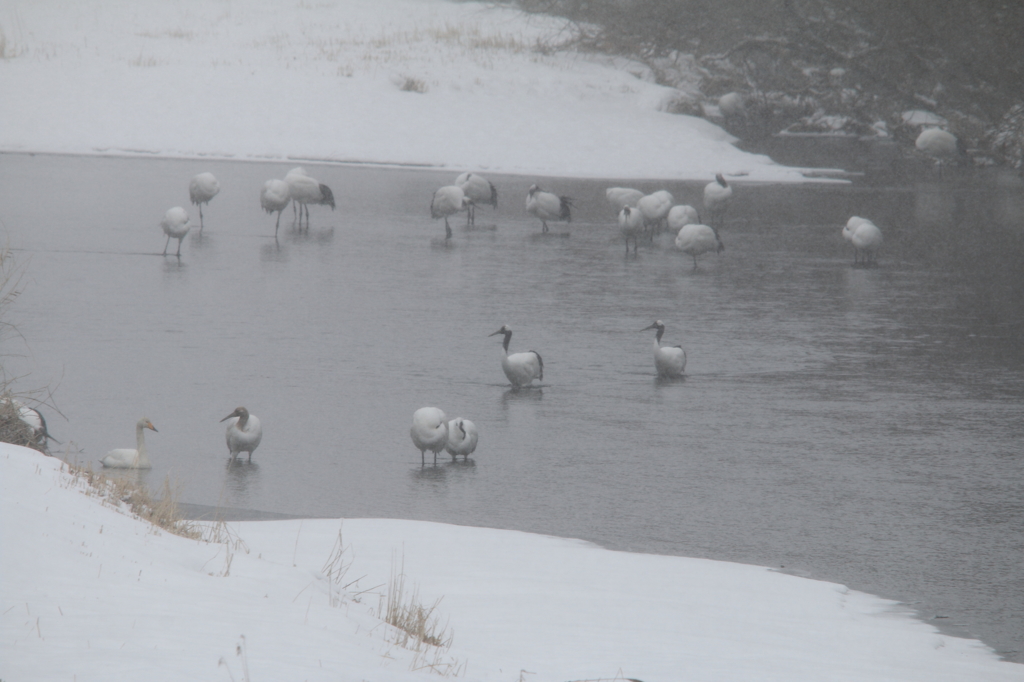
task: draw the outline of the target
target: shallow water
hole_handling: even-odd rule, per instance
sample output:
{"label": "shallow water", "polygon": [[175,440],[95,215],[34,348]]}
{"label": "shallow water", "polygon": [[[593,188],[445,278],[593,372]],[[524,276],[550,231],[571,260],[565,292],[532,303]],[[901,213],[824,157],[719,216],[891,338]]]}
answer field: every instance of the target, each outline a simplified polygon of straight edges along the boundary
{"label": "shallow water", "polygon": [[[47,411],[51,431],[73,460],[96,461],[110,448],[132,445],[134,421],[146,414],[160,431],[146,433],[153,470],[134,474],[156,489],[169,478],[185,502],[299,515],[422,519],[584,538],[613,549],[715,558],[771,566],[904,601],[947,631],[979,637],[1011,660],[1024,660],[1024,458],[1020,452],[1024,427],[1024,186],[1014,174],[923,175],[898,186],[739,187],[722,235],[727,251],[702,257],[698,268],[662,241],[626,256],[602,192],[610,183],[673,191],[677,201],[700,206],[700,184],[541,179],[541,185],[576,199],[575,221],[544,235],[522,206],[531,178],[493,176],[501,209],[479,208],[477,230],[453,218],[454,239],[446,245],[443,224],[429,219],[429,196],[457,172],[305,165],[335,192],[337,211],[314,206],[309,234],[295,231],[287,208],[278,241],[257,200],[262,183],[294,165],[0,154],[0,221],[24,271],[23,294],[9,314],[23,338],[5,337],[5,364],[23,389],[49,385],[63,416]],[[479,450],[468,463],[421,466],[408,435],[412,412],[425,404],[474,420],[481,432]],[[188,206],[187,179],[205,169],[216,173],[223,188],[184,242],[181,259],[164,255],[159,220],[172,205]],[[504,323],[514,328],[511,350],[537,349],[546,362],[543,387],[511,392],[500,368],[500,337],[487,338]],[[240,404],[261,418],[266,434],[252,461],[229,464],[221,419]],[[856,268],[838,227],[852,214],[871,216],[886,234],[878,268]],[[688,350],[686,379],[665,383],[654,379],[651,332],[639,332],[657,318],[666,322],[666,341]]]}

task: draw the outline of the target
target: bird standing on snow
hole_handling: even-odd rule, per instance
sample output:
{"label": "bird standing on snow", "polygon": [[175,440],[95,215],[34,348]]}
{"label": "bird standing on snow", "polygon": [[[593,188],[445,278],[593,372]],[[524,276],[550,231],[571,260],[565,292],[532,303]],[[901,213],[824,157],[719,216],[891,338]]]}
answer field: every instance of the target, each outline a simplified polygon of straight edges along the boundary
{"label": "bird standing on snow", "polygon": [[472,421],[460,417],[448,422],[448,440],[445,448],[455,462],[460,454],[465,461],[476,450],[478,439],[478,433],[477,429]]}
{"label": "bird standing on snow", "polygon": [[291,170],[286,176],[285,181],[289,187],[289,195],[298,207],[298,222],[301,229],[303,209],[305,211],[307,231],[309,226],[309,204],[320,205],[329,205],[333,211],[335,207],[335,200],[331,189],[305,173],[304,169],[300,167]]}
{"label": "bird standing on snow", "polygon": [[531,384],[534,379],[543,380],[543,361],[540,355],[535,351],[522,352],[509,355],[508,350],[512,332],[508,325],[504,325],[499,330],[489,335],[494,336],[500,334],[504,335],[503,345],[502,368],[506,376],[516,390],[522,386]]}
{"label": "bird standing on snow", "polygon": [[572,200],[566,196],[559,196],[542,190],[535,184],[529,188],[526,203],[527,211],[542,221],[543,232],[548,232],[547,220],[571,222],[571,212]]}
{"label": "bird standing on snow", "polygon": [[233,418],[238,418],[227,427],[226,434],[226,442],[233,462],[240,452],[247,452],[250,463],[252,454],[259,444],[262,438],[262,430],[260,421],[255,415],[251,415],[245,407],[239,407],[221,421],[223,422]]}
{"label": "bird standing on snow", "polygon": [[431,203],[431,217],[435,219],[444,218],[446,230],[446,240],[451,238],[452,232],[447,217],[469,208],[472,204],[471,200],[466,196],[462,188],[456,185],[443,186],[434,192]]}
{"label": "bird standing on snow", "polygon": [[708,184],[704,189],[704,203],[705,209],[710,216],[711,226],[716,229],[722,226],[725,213],[732,198],[733,191],[721,173],[715,175],[716,181]]}
{"label": "bird standing on snow", "polygon": [[634,242],[634,253],[636,253],[638,246],[638,237],[643,228],[643,216],[640,210],[634,207],[624,206],[620,212],[618,218],[620,229],[625,239],[626,249],[626,253],[628,256],[628,245],[631,238]]}
{"label": "bird standing on snow", "polygon": [[468,209],[467,224],[475,225],[475,205],[490,204],[496,210],[498,195],[496,187],[482,176],[476,173],[466,172],[457,177],[454,184],[461,188],[470,202]]}
{"label": "bird standing on snow", "polygon": [[882,234],[880,229],[870,220],[856,216],[850,218],[842,230],[843,238],[852,243],[855,249],[855,257],[854,266],[860,263],[863,252],[863,264],[870,265],[874,262],[875,253],[882,243]]}
{"label": "bird standing on snow", "polygon": [[645,195],[642,191],[630,188],[614,187],[606,188],[606,198],[612,205],[616,211],[621,211],[625,206],[636,207],[638,201]]}
{"label": "bird standing on snow", "polygon": [[695,270],[697,266],[697,256],[712,251],[718,253],[723,252],[725,248],[716,231],[710,226],[699,224],[687,224],[680,229],[675,241],[676,247],[693,258]]}
{"label": "bird standing on snow", "polygon": [[182,241],[190,230],[190,219],[185,209],[178,207],[173,207],[167,211],[164,217],[161,221],[161,228],[167,236],[163,255],[166,255],[170,239],[174,238],[178,239],[178,247],[176,255],[180,257],[180,250]]}
{"label": "bird standing on snow", "polygon": [[220,189],[219,183],[213,174],[208,172],[204,172],[196,175],[190,180],[189,191],[191,203],[199,207],[201,223],[201,232],[203,228],[203,221],[202,204],[207,204],[219,193]]}
{"label": "bird standing on snow", "polygon": [[288,183],[283,180],[277,179],[273,179],[266,182],[260,192],[260,199],[261,207],[269,214],[276,212],[278,213],[277,221],[275,227],[275,238],[277,237],[281,214],[290,202],[290,191]]}
{"label": "bird standing on snow", "polygon": [[428,449],[434,453],[434,463],[436,464],[437,453],[445,449],[448,442],[448,424],[445,413],[437,407],[423,407],[414,412],[410,434],[415,446],[421,451],[421,465],[425,464],[425,453]]}
{"label": "bird standing on snow", "polygon": [[652,236],[655,229],[660,226],[667,217],[674,203],[674,199],[669,191],[661,190],[645,196],[638,200],[637,204],[637,208],[642,212],[645,229],[650,229]]}
{"label": "bird standing on snow", "polygon": [[680,376],[684,371],[686,363],[686,352],[681,346],[662,346],[661,341],[665,328],[661,320],[657,320],[651,325],[640,331],[653,329],[657,330],[654,342],[654,359],[657,372],[660,377],[673,378]]}
{"label": "bird standing on snow", "polygon": [[118,468],[147,469],[152,467],[147,455],[143,430],[148,429],[158,432],[148,418],[143,417],[137,422],[136,427],[137,449],[113,449],[101,460],[102,466],[110,468]]}

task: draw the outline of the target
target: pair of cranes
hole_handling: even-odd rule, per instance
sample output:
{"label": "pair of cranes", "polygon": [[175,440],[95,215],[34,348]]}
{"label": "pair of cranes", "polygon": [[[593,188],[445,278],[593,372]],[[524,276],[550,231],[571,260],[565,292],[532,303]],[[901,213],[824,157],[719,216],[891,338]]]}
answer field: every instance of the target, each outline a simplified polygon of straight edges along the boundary
{"label": "pair of cranes", "polygon": [[[462,211],[468,211],[467,225],[475,225],[475,210],[477,205],[490,205],[496,209],[498,194],[496,186],[478,173],[468,172],[459,175],[452,185],[443,186],[435,191],[431,203],[431,216],[434,220],[444,218],[447,241],[453,236],[448,218],[453,215]],[[534,184],[528,190],[526,201],[526,210],[542,221],[542,232],[549,232],[547,221],[560,221],[571,222],[572,201],[569,197],[561,196],[542,190],[538,185]]]}

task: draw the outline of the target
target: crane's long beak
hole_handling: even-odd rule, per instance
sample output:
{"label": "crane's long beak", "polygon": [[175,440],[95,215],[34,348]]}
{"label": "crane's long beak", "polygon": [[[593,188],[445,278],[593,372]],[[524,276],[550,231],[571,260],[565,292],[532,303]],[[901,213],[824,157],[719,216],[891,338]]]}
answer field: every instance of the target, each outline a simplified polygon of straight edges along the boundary
{"label": "crane's long beak", "polygon": [[488,337],[494,336],[499,334],[503,334],[503,332],[502,330],[498,330],[498,331],[488,335]]}
{"label": "crane's long beak", "polygon": [[657,328],[657,326],[656,324],[652,324],[646,327],[639,331],[646,331],[648,330]]}
{"label": "crane's long beak", "polygon": [[239,416],[237,412],[238,411],[235,411],[227,416],[221,420],[219,421],[221,422],[225,421],[233,417],[235,417]]}

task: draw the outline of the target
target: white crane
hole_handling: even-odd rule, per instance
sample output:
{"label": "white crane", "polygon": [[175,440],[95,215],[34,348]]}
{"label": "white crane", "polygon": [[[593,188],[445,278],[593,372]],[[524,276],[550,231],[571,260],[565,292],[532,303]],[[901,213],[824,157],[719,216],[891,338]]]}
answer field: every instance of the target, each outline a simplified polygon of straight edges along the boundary
{"label": "white crane", "polygon": [[715,181],[705,186],[703,196],[705,209],[709,216],[711,226],[717,228],[722,226],[725,213],[732,199],[733,191],[722,174],[718,173]]}
{"label": "white crane", "polygon": [[298,222],[301,229],[303,209],[305,211],[307,230],[309,226],[309,204],[320,205],[329,205],[333,211],[335,207],[335,201],[332,191],[327,185],[320,183],[314,178],[305,173],[304,169],[300,167],[290,170],[284,180],[288,184],[290,197],[298,207]]}
{"label": "white crane", "polygon": [[496,210],[497,206],[498,194],[496,187],[489,181],[477,173],[467,172],[459,175],[453,184],[460,187],[470,201],[467,218],[468,224],[475,225],[475,205],[490,205]]}
{"label": "white crane", "polygon": [[164,217],[161,221],[161,227],[163,231],[167,236],[163,255],[166,255],[170,239],[174,238],[178,239],[178,247],[176,255],[180,257],[180,250],[182,241],[190,230],[190,219],[188,213],[181,207],[173,207],[167,211]]}
{"label": "white crane", "polygon": [[723,252],[725,248],[717,233],[712,227],[701,224],[688,224],[681,227],[675,239],[676,248],[692,257],[695,270],[697,266],[697,256],[713,251],[717,253]]}
{"label": "white crane", "polygon": [[666,218],[666,220],[669,230],[676,233],[684,226],[690,224],[698,224],[701,222],[699,214],[695,208],[689,205],[676,205],[671,208]]}
{"label": "white crane", "polygon": [[961,143],[955,135],[941,128],[934,127],[923,130],[916,139],[915,146],[918,150],[933,158],[939,167],[939,172],[941,176],[943,166],[947,163],[955,160],[963,154]]}
{"label": "white crane", "polygon": [[641,191],[636,189],[619,187],[606,188],[606,198],[617,212],[627,206],[636,207],[638,202],[645,194]]}
{"label": "white crane", "polygon": [[855,266],[860,263],[862,254],[864,265],[871,265],[874,261],[874,257],[883,240],[881,230],[870,220],[853,215],[842,229],[843,237],[855,247]]}
{"label": "white crane", "polygon": [[275,227],[275,238],[277,237],[281,215],[283,211],[291,201],[290,190],[288,183],[283,180],[277,179],[271,179],[266,182],[260,192],[260,199],[261,207],[269,214],[276,212],[278,213],[277,221]]}
{"label": "white crane", "polygon": [[661,341],[665,328],[661,320],[657,320],[651,325],[640,331],[653,329],[657,330],[653,345],[655,366],[659,376],[665,378],[674,378],[680,376],[684,372],[686,363],[686,354],[682,346],[662,346]]}
{"label": "white crane", "polygon": [[571,214],[572,200],[566,196],[560,196],[542,190],[535,184],[529,188],[526,203],[527,211],[542,221],[543,227],[542,231],[546,233],[549,229],[547,224],[547,220],[571,222]]}
{"label": "white crane", "polygon": [[248,461],[251,461],[252,454],[261,442],[262,436],[262,429],[260,421],[255,415],[250,414],[246,408],[240,406],[220,422],[235,419],[226,429],[226,442],[233,462],[240,452],[248,452]]}
{"label": "white crane", "polygon": [[448,442],[448,422],[445,414],[441,409],[434,407],[423,407],[414,412],[410,435],[414,444],[421,452],[421,465],[425,464],[425,453],[428,449],[434,453],[434,463],[436,464],[437,453],[445,449]]}
{"label": "white crane", "polygon": [[502,368],[514,389],[531,384],[534,379],[543,380],[543,361],[539,353],[532,350],[509,355],[508,350],[512,332],[508,325],[503,325],[500,329],[488,336],[504,335],[502,361]]}
{"label": "white crane", "polygon": [[478,432],[474,423],[470,420],[459,417],[448,422],[448,439],[445,449],[452,457],[454,462],[460,454],[465,461],[475,451],[478,441]]}
{"label": "white crane", "polygon": [[472,203],[461,187],[455,185],[443,186],[434,192],[431,203],[431,217],[435,219],[444,218],[446,230],[446,240],[451,238],[452,232],[447,217],[469,208]]}
{"label": "white crane", "polygon": [[666,219],[674,203],[674,197],[667,190],[659,190],[643,197],[637,201],[637,207],[643,215],[645,229],[650,229],[652,238],[655,230],[659,228]]}
{"label": "white crane", "polygon": [[631,238],[634,243],[634,253],[636,253],[638,246],[638,238],[643,229],[643,216],[641,212],[638,208],[628,206],[624,206],[619,213],[618,220],[621,232],[625,239],[626,253],[628,255],[628,246]]}
{"label": "white crane", "polygon": [[147,455],[143,430],[148,429],[158,432],[148,418],[143,417],[136,423],[136,431],[137,449],[115,449],[108,452],[101,462],[104,467],[115,468],[147,469],[152,467]]}
{"label": "white crane", "polygon": [[191,203],[198,206],[200,215],[201,223],[201,232],[203,228],[203,220],[202,205],[207,204],[219,193],[220,189],[219,183],[213,174],[209,172],[205,172],[195,175],[191,180],[189,186],[189,191]]}

